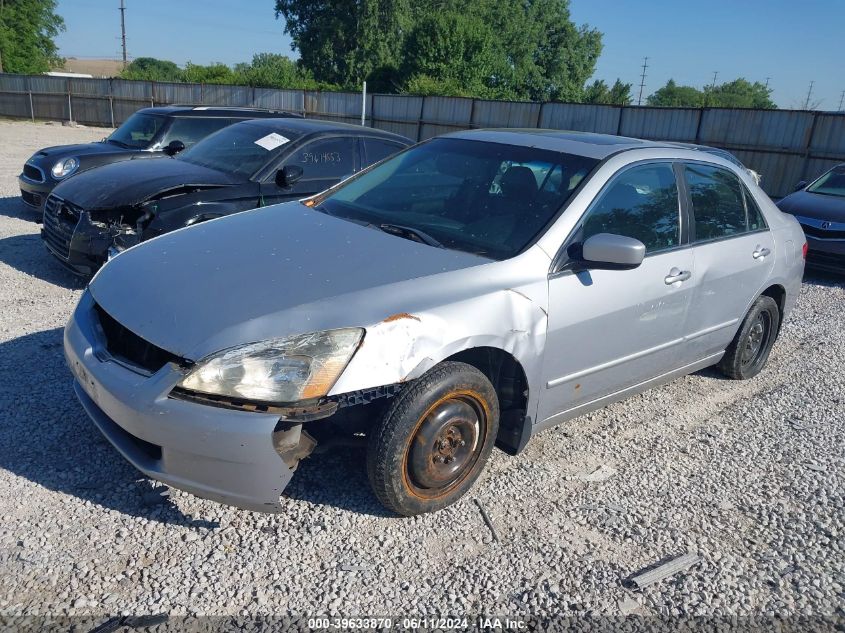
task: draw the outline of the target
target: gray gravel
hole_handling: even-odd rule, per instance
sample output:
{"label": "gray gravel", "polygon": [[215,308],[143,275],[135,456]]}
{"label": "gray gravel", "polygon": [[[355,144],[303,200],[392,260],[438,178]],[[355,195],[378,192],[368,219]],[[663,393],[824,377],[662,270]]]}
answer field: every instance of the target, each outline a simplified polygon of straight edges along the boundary
{"label": "gray gravel", "polygon": [[[708,370],[543,433],[516,459],[496,451],[485,476],[465,500],[438,514],[410,519],[386,516],[368,490],[362,451],[311,456],[296,473],[278,516],[235,510],[176,491],[163,494],[125,462],[96,431],[73,396],[61,349],[61,330],[82,290],[41,248],[37,226],[17,198],[16,177],[25,158],[42,146],[101,138],[105,131],[0,121],[0,459],[0,615],[75,614],[374,614],[489,613],[533,615],[630,613],[688,615],[843,614],[845,575],[845,316],[845,290],[841,279],[810,275],[764,373],[750,382],[731,382]],[[641,591],[630,587],[628,579],[644,569],[687,552],[701,556],[701,563]],[[500,540],[495,543],[473,498],[484,504]]]}

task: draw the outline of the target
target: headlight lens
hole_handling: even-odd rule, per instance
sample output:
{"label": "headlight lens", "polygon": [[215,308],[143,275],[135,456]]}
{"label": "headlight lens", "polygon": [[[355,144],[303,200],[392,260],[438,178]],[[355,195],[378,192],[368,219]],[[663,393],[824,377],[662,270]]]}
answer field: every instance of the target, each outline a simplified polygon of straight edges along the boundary
{"label": "headlight lens", "polygon": [[72,157],[58,161],[52,168],[51,171],[52,176],[56,179],[62,179],[67,177],[74,173],[79,168],[79,159]]}
{"label": "headlight lens", "polygon": [[178,384],[180,388],[200,393],[271,403],[287,403],[324,396],[332,387],[352,357],[363,335],[363,328],[346,328],[313,333],[250,344],[222,351],[205,358]]}

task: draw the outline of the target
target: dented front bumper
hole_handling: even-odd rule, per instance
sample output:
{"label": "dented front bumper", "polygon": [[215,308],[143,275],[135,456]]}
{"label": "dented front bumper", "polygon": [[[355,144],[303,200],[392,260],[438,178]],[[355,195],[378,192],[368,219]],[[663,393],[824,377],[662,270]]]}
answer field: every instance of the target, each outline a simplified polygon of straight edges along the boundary
{"label": "dented front bumper", "polygon": [[315,443],[298,422],[280,422],[278,414],[230,410],[170,397],[171,391],[184,374],[171,363],[154,374],[144,375],[109,357],[102,344],[93,317],[90,297],[84,297],[65,329],[64,345],[67,362],[74,374],[76,394],[88,414],[101,432],[129,462],[149,477],[208,499],[254,511],[278,511],[280,494],[290,480],[299,461],[313,450]]}

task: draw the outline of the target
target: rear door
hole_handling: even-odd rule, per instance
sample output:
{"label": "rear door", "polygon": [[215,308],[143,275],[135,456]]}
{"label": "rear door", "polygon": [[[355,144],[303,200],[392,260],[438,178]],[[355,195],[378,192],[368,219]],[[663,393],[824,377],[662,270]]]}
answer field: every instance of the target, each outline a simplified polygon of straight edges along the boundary
{"label": "rear door", "polygon": [[587,238],[598,233],[609,233],[636,238],[646,245],[646,255],[641,265],[633,270],[571,269],[566,268],[550,276],[548,328],[544,360],[544,390],[541,398],[539,419],[543,420],[666,373],[685,364],[683,341],[695,281],[692,250],[688,244],[675,170],[671,161],[658,161],[627,167],[611,179],[587,211],[569,242],[568,249],[577,248]]}
{"label": "rear door", "polygon": [[705,163],[687,163],[683,168],[686,197],[692,214],[691,233],[698,281],[690,313],[690,350],[700,358],[719,353],[729,345],[751,303],[764,288],[775,261],[774,240],[753,197],[738,177],[729,169]]}

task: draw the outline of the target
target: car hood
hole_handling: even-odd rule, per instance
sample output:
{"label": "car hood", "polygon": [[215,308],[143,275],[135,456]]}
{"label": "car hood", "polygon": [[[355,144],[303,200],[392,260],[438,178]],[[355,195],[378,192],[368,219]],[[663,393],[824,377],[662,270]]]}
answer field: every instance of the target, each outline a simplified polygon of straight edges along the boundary
{"label": "car hood", "polygon": [[77,157],[82,157],[91,155],[114,154],[130,154],[139,152],[144,150],[129,148],[125,148],[111,143],[101,142],[94,142],[92,143],[64,145],[48,147],[38,151],[33,157],[35,159],[42,157],[48,158]]}
{"label": "car hood", "polygon": [[214,187],[227,186],[245,182],[243,178],[190,163],[165,157],[152,160],[129,160],[106,165],[77,174],[53,189],[56,195],[87,210],[103,210],[135,205],[184,187]]}
{"label": "car hood", "polygon": [[795,215],[824,221],[845,222],[845,197],[840,197],[814,193],[802,190],[789,195],[779,201],[777,205],[782,211]]}
{"label": "car hood", "polygon": [[[457,295],[465,298],[470,290],[459,284],[450,286],[443,277],[460,269],[498,264],[477,255],[427,246],[312,210],[297,201],[249,211],[178,230],[127,250],[104,266],[89,285],[94,300],[121,324],[148,341],[186,359],[197,360],[210,353],[241,344],[300,333],[380,322],[433,292],[444,302]],[[504,283],[492,274],[474,276],[481,283]],[[426,276],[430,283],[410,282]]]}

